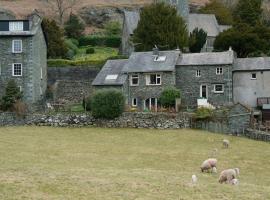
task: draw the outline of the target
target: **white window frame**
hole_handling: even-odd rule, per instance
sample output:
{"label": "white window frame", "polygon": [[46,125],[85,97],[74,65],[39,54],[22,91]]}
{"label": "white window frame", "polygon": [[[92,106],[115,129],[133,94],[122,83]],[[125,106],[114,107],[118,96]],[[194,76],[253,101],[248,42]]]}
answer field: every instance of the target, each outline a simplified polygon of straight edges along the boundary
{"label": "white window frame", "polygon": [[[137,107],[138,105],[138,99],[136,98],[132,98],[132,107]],[[135,99],[136,103],[135,105],[134,101]]]}
{"label": "white window frame", "polygon": [[196,70],[196,77],[201,77],[201,70]]}
{"label": "white window frame", "polygon": [[9,24],[9,31],[16,32],[23,31],[23,27],[24,25],[23,21],[10,21]]}
{"label": "white window frame", "polygon": [[[12,53],[22,53],[22,40],[12,40]],[[15,42],[19,42],[20,43],[20,47],[21,47],[19,51],[16,51],[15,48]]]}
{"label": "white window frame", "polygon": [[[252,73],[251,74],[251,80],[257,80],[257,73]],[[253,75],[255,74],[255,78],[253,78]]]}
{"label": "white window frame", "polygon": [[223,75],[223,67],[217,67],[216,70],[216,75]]}
{"label": "white window frame", "polygon": [[[224,93],[224,84],[215,84],[214,87],[214,93],[220,93],[218,94]],[[216,90],[216,86],[222,86],[222,91],[218,91]]]}
{"label": "white window frame", "polygon": [[[23,68],[22,63],[13,63],[12,66],[12,76],[17,77],[21,77],[23,73]],[[14,74],[15,70],[14,71],[15,65],[20,65],[21,67],[21,74],[20,75],[16,75]]]}
{"label": "white window frame", "polygon": [[[162,84],[162,74],[156,73],[152,74],[147,74],[146,77],[146,85],[151,86],[163,85]],[[156,84],[151,84],[151,76],[154,75],[156,76]],[[158,84],[158,80],[159,78],[159,82]]]}
{"label": "white window frame", "polygon": [[43,79],[43,70],[42,67],[40,73],[41,71],[41,79]]}
{"label": "white window frame", "polygon": [[[130,76],[130,86],[138,86],[139,84],[139,74],[134,74]],[[138,83],[137,84],[133,84],[133,80],[136,79],[138,80]]]}
{"label": "white window frame", "polygon": [[2,75],[2,66],[0,62],[0,75]]}

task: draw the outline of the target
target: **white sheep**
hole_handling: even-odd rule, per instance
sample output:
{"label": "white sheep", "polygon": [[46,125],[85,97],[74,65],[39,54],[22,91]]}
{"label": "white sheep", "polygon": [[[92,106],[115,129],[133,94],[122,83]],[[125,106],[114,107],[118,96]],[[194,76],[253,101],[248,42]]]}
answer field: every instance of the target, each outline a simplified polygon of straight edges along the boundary
{"label": "white sheep", "polygon": [[239,180],[237,179],[232,179],[230,183],[230,184],[235,185],[239,185]]}
{"label": "white sheep", "polygon": [[230,143],[229,140],[225,139],[223,141],[223,147],[225,148],[229,148]]}
{"label": "white sheep", "polygon": [[235,180],[240,173],[239,169],[237,168],[233,168],[235,169],[228,169],[221,172],[219,179],[219,183],[221,183],[221,184],[225,182],[226,183],[231,183],[234,178]]}
{"label": "white sheep", "polygon": [[197,176],[196,175],[192,175],[192,184],[196,184],[198,180]]}
{"label": "white sheep", "polygon": [[211,158],[206,160],[202,163],[201,167],[201,171],[203,171],[201,172],[208,171],[214,167],[216,168],[217,166],[217,159],[213,158]]}

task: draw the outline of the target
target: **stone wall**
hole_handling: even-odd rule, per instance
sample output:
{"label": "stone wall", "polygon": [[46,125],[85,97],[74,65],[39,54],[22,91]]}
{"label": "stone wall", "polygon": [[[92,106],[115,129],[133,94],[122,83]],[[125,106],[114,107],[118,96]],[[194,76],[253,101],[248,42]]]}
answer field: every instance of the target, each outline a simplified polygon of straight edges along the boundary
{"label": "stone wall", "polygon": [[268,132],[260,131],[252,129],[247,129],[244,134],[244,136],[249,138],[251,139],[263,141],[270,142],[270,133]]}
{"label": "stone wall", "polygon": [[19,118],[13,113],[0,113],[0,126],[11,125],[33,125],[44,126],[67,127],[76,127],[91,126],[96,127],[119,128],[146,128],[167,129],[171,129],[190,128],[190,114],[186,113],[171,114],[167,113],[125,113],[120,117],[113,120],[95,119],[88,113],[84,114],[67,114],[69,113],[51,115],[49,114],[37,114],[29,115],[24,118]]}
{"label": "stone wall", "polygon": [[48,70],[48,83],[51,87],[53,91],[55,101],[62,100],[64,100],[68,102],[80,102],[83,98],[84,96],[88,96],[92,94],[92,82],[98,73],[100,69],[96,67],[92,66],[86,67],[77,67],[68,66],[64,67],[49,67]]}

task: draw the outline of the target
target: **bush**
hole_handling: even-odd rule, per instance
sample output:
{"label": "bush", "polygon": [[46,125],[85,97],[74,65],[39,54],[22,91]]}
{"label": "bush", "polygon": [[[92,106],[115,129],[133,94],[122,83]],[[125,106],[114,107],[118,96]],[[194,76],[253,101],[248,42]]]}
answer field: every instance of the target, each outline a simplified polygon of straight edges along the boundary
{"label": "bush", "polygon": [[93,96],[91,104],[92,112],[93,116],[96,118],[114,119],[114,118],[118,117],[122,114],[124,110],[124,106],[125,102],[124,97],[121,91],[117,90],[100,90]]}
{"label": "bush", "polygon": [[27,105],[20,100],[18,100],[14,103],[13,107],[13,111],[16,113],[17,117],[24,117],[26,115],[27,111]]}
{"label": "bush", "polygon": [[86,54],[94,54],[95,53],[95,49],[91,47],[90,47],[86,49]]}
{"label": "bush", "polygon": [[83,108],[87,111],[91,111],[91,97],[86,97],[88,98],[83,99],[83,103],[82,104]]}
{"label": "bush", "polygon": [[204,107],[200,107],[202,108],[198,108],[195,114],[195,118],[198,120],[206,120],[212,118],[213,114],[213,109],[208,108]]}
{"label": "bush", "polygon": [[77,16],[73,14],[71,14],[68,21],[66,22],[65,27],[65,32],[66,36],[72,38],[76,38],[81,37],[85,29],[85,27],[84,23],[82,23],[78,16]]}
{"label": "bush", "polygon": [[82,46],[104,46],[117,48],[120,47],[121,42],[121,38],[118,36],[105,36],[99,35],[101,36],[95,35],[91,35],[89,36],[84,36],[79,39],[79,45]]}
{"label": "bush", "polygon": [[110,36],[111,35],[120,36],[122,31],[121,28],[121,24],[117,21],[111,21],[107,23],[106,22],[104,29],[105,27],[105,34]]}
{"label": "bush", "polygon": [[162,106],[166,108],[174,107],[175,105],[175,100],[176,98],[180,98],[180,90],[177,89],[173,87],[172,88],[168,88],[163,90],[162,92],[159,100]]}
{"label": "bush", "polygon": [[22,98],[22,93],[14,80],[10,80],[7,84],[6,91],[5,89],[5,94],[2,98],[1,106],[4,111],[8,111],[6,110],[12,111],[13,107],[13,106],[16,102]]}

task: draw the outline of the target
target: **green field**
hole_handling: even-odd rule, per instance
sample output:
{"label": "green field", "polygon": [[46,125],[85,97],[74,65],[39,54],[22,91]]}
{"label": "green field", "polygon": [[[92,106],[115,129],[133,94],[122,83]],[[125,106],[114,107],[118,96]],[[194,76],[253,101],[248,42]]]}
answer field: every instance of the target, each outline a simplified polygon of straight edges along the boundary
{"label": "green field", "polygon": [[[226,136],[195,130],[174,130],[116,129],[83,128],[79,129],[36,127],[19,127],[15,128],[0,128],[0,200],[15,199],[77,200],[81,199],[116,200],[120,199],[127,200],[151,200],[227,200],[231,199],[242,200],[265,200],[270,199],[270,144],[236,137],[227,137],[231,142],[231,148],[227,150],[221,148],[221,141]],[[218,171],[227,168],[240,167],[240,186],[220,185],[217,180],[219,174],[201,174],[199,167],[202,161],[212,155],[212,150],[218,147]],[[196,174],[199,180],[197,185],[193,187],[190,183],[192,174]]]}

